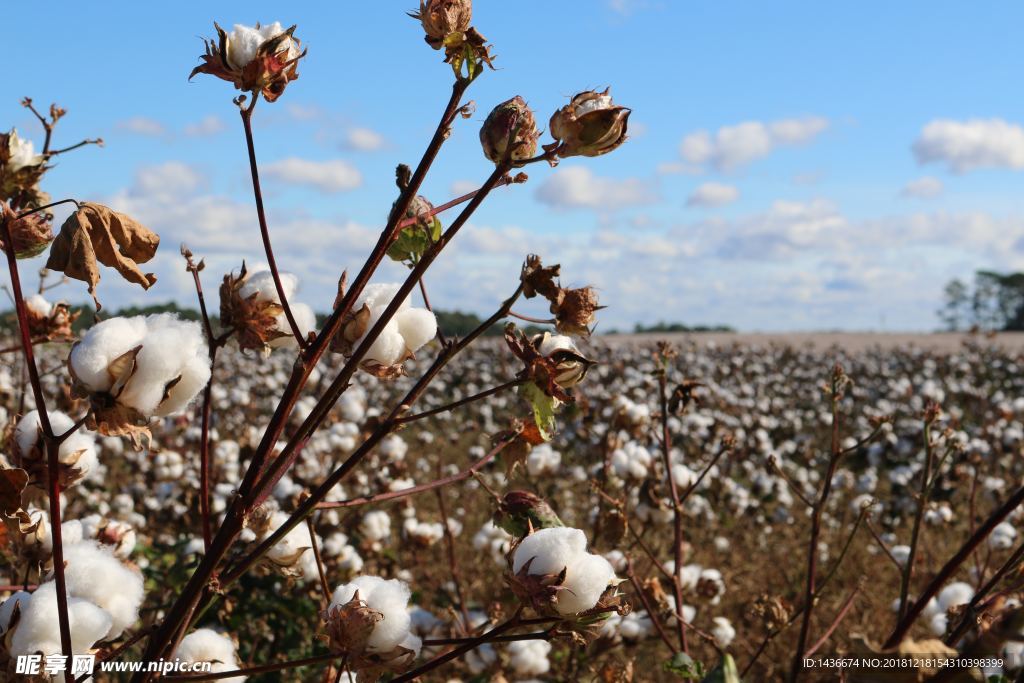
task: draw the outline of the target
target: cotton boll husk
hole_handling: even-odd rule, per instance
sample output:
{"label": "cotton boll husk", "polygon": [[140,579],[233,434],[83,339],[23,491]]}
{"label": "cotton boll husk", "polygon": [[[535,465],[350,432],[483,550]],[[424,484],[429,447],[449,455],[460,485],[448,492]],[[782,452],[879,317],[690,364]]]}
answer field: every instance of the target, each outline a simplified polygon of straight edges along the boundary
{"label": "cotton boll husk", "polygon": [[539,530],[525,537],[515,550],[513,561],[513,573],[517,575],[527,561],[534,557],[528,572],[533,575],[558,574],[580,555],[585,554],[587,541],[584,532],[578,529],[563,527],[553,527]]}
{"label": "cotton boll husk", "polygon": [[437,324],[436,317],[431,310],[416,308],[410,308],[399,312],[395,317],[399,332],[404,339],[406,347],[410,353],[414,353],[435,337],[437,330]]}
{"label": "cotton boll husk", "polygon": [[7,630],[14,613],[15,606],[20,606],[20,611],[23,613],[28,603],[31,598],[31,594],[26,591],[17,591],[0,604],[0,635],[4,634]]}
{"label": "cotton boll husk", "polygon": [[[27,604],[23,604],[20,620],[12,635],[10,652],[11,656],[28,655],[38,652],[48,655],[61,653],[61,647],[56,588],[55,583],[51,581],[42,584],[38,587]],[[86,654],[98,640],[104,639],[111,628],[111,616],[107,611],[85,599],[68,597],[68,612],[72,652],[76,654]]]}
{"label": "cotton boll husk", "polygon": [[72,350],[69,359],[75,377],[92,391],[101,392],[110,390],[115,378],[111,377],[107,370],[110,363],[141,343],[146,333],[147,325],[143,317],[116,317],[101,322],[90,328]]}
{"label": "cotton boll husk", "polygon": [[144,597],[144,583],[141,574],[129,568],[116,558],[111,550],[93,541],[84,541],[64,546],[65,578],[69,596],[85,599],[106,610],[112,619],[106,639],[117,638],[125,630],[139,619],[139,609]]}
{"label": "cotton boll husk", "polygon": [[[158,314],[145,318],[148,328],[136,360],[135,372],[118,398],[119,401],[134,408],[144,415],[166,416],[183,409],[205,384],[210,376],[210,364],[207,345],[201,325],[194,321],[183,321],[173,314]],[[169,391],[167,401],[161,406],[167,385],[180,376],[181,380]]]}
{"label": "cotton boll husk", "polygon": [[386,580],[376,576],[365,575],[354,578],[350,583],[341,585],[334,592],[329,610],[348,603],[358,590],[360,600],[370,608],[382,614],[384,618],[376,623],[367,642],[368,649],[379,652],[388,652],[403,642],[409,634],[411,619],[407,607],[411,593],[407,584],[396,579]]}
{"label": "cotton boll husk", "polygon": [[[230,671],[238,668],[234,644],[230,638],[211,629],[204,628],[193,631],[183,638],[175,654],[176,658],[192,663],[205,662],[213,662],[210,671],[214,673]],[[229,683],[240,683],[245,680],[245,676],[220,679]]]}
{"label": "cotton boll husk", "polygon": [[561,614],[575,614],[593,608],[596,604],[614,576],[614,571],[610,563],[603,556],[584,553],[568,565],[565,579],[557,595],[556,610]]}

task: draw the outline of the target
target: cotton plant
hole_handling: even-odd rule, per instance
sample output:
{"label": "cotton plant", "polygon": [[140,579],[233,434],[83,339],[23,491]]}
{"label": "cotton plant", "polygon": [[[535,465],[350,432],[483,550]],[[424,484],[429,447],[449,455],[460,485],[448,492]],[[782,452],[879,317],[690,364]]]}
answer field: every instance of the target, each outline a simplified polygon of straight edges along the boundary
{"label": "cotton plant", "polygon": [[586,552],[587,540],[583,530],[567,527],[551,527],[536,531],[523,538],[512,551],[511,568],[513,590],[522,601],[542,613],[554,613],[567,618],[596,608],[608,589],[618,584],[612,565],[603,556]]}
{"label": "cotton plant", "polygon": [[199,322],[184,321],[171,313],[146,316],[109,318],[91,327],[73,347],[67,362],[77,392],[90,399],[91,407],[88,424],[102,435],[128,435],[138,447],[141,436],[150,434],[147,426],[149,419],[173,416],[184,411],[209,380],[211,371],[207,343]]}

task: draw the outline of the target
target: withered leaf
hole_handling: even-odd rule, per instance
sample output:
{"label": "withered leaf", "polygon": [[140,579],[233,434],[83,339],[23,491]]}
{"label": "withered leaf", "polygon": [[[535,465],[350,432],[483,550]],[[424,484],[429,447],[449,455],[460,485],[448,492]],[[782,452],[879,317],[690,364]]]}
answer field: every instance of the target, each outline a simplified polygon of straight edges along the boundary
{"label": "withered leaf", "polygon": [[97,262],[115,269],[127,280],[148,289],[156,282],[156,276],[151,273],[143,273],[137,265],[153,259],[159,245],[159,236],[127,215],[116,212],[105,206],[89,202],[84,202],[63,224],[60,232],[52,244],[46,267],[51,270],[62,272],[69,277],[87,282],[97,308],[101,307],[95,293],[100,277]]}
{"label": "withered leaf", "polygon": [[27,472],[23,469],[12,468],[0,470],[0,510],[5,515],[12,515],[22,507],[22,494],[29,480]]}

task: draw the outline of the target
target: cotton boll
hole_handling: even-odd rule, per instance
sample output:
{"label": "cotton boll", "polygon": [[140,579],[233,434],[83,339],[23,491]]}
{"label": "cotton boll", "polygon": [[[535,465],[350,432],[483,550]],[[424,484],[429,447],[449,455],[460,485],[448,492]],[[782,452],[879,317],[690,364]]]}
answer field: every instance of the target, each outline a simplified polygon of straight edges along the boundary
{"label": "cotton boll", "polygon": [[147,326],[144,317],[116,317],[100,322],[89,329],[82,338],[72,349],[69,359],[70,366],[75,378],[90,390],[96,392],[108,391],[116,379],[107,371],[110,363],[141,343],[146,333]]}
{"label": "cotton boll", "polygon": [[724,649],[728,647],[736,636],[736,632],[730,621],[724,617],[714,617],[712,621],[714,625],[711,632],[718,646]]}
{"label": "cotton boll", "polygon": [[556,473],[561,463],[561,454],[557,451],[553,450],[549,444],[545,443],[534,447],[529,454],[526,462],[527,470],[531,476],[537,477],[549,473]]}
{"label": "cotton boll", "polygon": [[[372,361],[384,366],[390,366],[400,362],[406,351],[405,341],[400,332],[396,322],[392,319],[385,326],[365,354],[365,360]],[[367,334],[369,333],[378,318],[373,317],[368,327]],[[361,345],[366,337],[365,333],[355,346]]]}
{"label": "cotton boll", "polygon": [[[268,268],[248,273],[242,286],[239,290],[239,296],[244,299],[254,296],[257,302],[271,302],[280,304],[280,299],[272,273]],[[292,273],[279,273],[280,282],[286,298],[290,300],[298,288],[298,278]]]}
{"label": "cotton boll", "polygon": [[944,587],[939,593],[937,598],[941,613],[945,613],[950,609],[957,606],[969,603],[974,596],[974,591],[970,584],[963,582],[954,582]]}
{"label": "cotton boll", "polygon": [[144,583],[141,574],[130,569],[116,558],[111,550],[93,541],[83,541],[64,547],[65,579],[69,596],[84,599],[106,610],[111,618],[107,639],[116,638],[128,627],[135,623],[139,617],[138,612],[144,597]]}
{"label": "cotton boll", "polygon": [[409,353],[414,353],[436,336],[437,328],[436,317],[432,311],[425,309],[411,308],[399,312],[395,317],[399,332],[404,339],[406,348]]}
{"label": "cotton boll", "polygon": [[[80,428],[58,447],[58,458],[61,463],[68,464],[75,462],[76,466],[86,474],[97,464],[97,458],[94,439],[91,434]],[[38,448],[42,456],[43,446],[41,436],[41,424],[38,411],[34,409],[21,418],[15,430],[15,438],[22,458],[28,458],[33,448]],[[51,427],[55,435],[63,434],[76,425],[74,420],[63,412],[49,410],[47,413]]]}
{"label": "cotton boll", "polygon": [[366,513],[363,518],[359,527],[362,534],[368,539],[372,541],[379,541],[389,536],[391,523],[388,513],[382,510],[377,510]]}
{"label": "cotton boll", "polygon": [[[61,654],[61,646],[56,585],[51,581],[40,585],[22,608],[21,617],[11,639],[10,654],[15,657],[41,652],[45,655]],[[85,655],[95,643],[105,638],[111,630],[112,619],[108,612],[85,599],[68,597],[68,618],[70,629],[72,653]]]}
{"label": "cotton boll", "polygon": [[538,351],[543,356],[548,356],[555,351],[564,350],[571,351],[578,354],[578,350],[572,339],[569,336],[548,334],[543,336]]}
{"label": "cotton boll", "polygon": [[405,637],[400,644],[400,646],[413,652],[413,659],[418,658],[422,649],[422,638],[410,632]]}
{"label": "cotton boll", "polygon": [[[313,571],[309,573],[310,566],[302,564],[305,555],[312,556],[311,541],[307,527],[303,524],[298,524],[289,531],[268,550],[266,557],[280,566],[297,567],[301,572],[300,576],[308,580],[318,572],[314,563],[312,567]],[[262,536],[262,540],[267,539],[288,521],[289,515],[281,511],[277,511],[272,514],[266,533]]]}
{"label": "cotton boll", "polygon": [[991,549],[996,550],[1007,550],[1013,546],[1017,535],[1016,529],[1010,523],[1004,522],[996,526],[992,531],[988,538],[988,544]]}
{"label": "cotton boll", "polygon": [[910,555],[910,547],[906,545],[897,545],[890,548],[890,551],[893,557],[901,567],[905,567]]}
{"label": "cotton boll", "polygon": [[27,308],[40,317],[49,317],[53,308],[52,304],[45,299],[41,294],[35,294],[25,299],[25,304]]}
{"label": "cotton boll", "polygon": [[563,615],[580,613],[594,607],[615,575],[611,564],[603,556],[585,553],[568,565],[566,577],[557,595],[556,610]]}
{"label": "cotton boll", "polygon": [[548,672],[550,668],[548,657],[552,647],[549,642],[542,640],[512,641],[508,646],[509,658],[509,665],[516,674],[523,676],[534,676],[543,674]]}
{"label": "cotton boll", "polygon": [[558,574],[580,555],[585,553],[587,540],[583,530],[565,527],[553,527],[539,530],[525,537],[515,550],[513,558],[513,573],[518,574],[524,565],[532,559],[529,570],[530,575]]}
{"label": "cotton boll", "polygon": [[305,337],[316,329],[316,316],[312,308],[306,304],[302,303],[296,303],[291,305],[291,309],[300,333]]}
{"label": "cotton boll", "polygon": [[[167,416],[180,411],[195,397],[210,377],[210,363],[206,340],[201,325],[194,321],[185,321],[172,314],[160,314],[146,317],[147,331],[135,360],[135,371],[118,398],[119,402],[134,408],[144,415]],[[172,381],[176,384],[168,389]]]}
{"label": "cotton boll", "polygon": [[4,634],[7,630],[14,613],[15,606],[19,606],[20,611],[23,613],[32,595],[26,591],[17,591],[0,604],[0,635]]}
{"label": "cotton boll", "polygon": [[[397,294],[401,287],[399,283],[376,283],[365,286],[354,307],[354,310],[359,310],[364,303],[371,309],[382,309],[387,307]],[[407,296],[402,302],[398,310],[402,311],[410,308],[410,297]]]}
{"label": "cotton boll", "polygon": [[332,596],[329,611],[350,602],[358,590],[358,597],[369,608],[382,614],[383,618],[375,624],[367,642],[367,648],[372,651],[381,652],[389,652],[406,640],[409,634],[411,619],[407,609],[408,603],[411,593],[407,584],[396,579],[386,580],[376,576],[364,575],[354,578],[350,583],[339,586]]}
{"label": "cotton boll", "polygon": [[[211,629],[203,628],[194,631],[184,637],[175,653],[175,657],[189,663],[212,662],[210,673],[219,673],[235,670],[239,668],[235,651],[235,646],[230,638]],[[245,676],[218,679],[230,683],[241,683],[245,680]]]}

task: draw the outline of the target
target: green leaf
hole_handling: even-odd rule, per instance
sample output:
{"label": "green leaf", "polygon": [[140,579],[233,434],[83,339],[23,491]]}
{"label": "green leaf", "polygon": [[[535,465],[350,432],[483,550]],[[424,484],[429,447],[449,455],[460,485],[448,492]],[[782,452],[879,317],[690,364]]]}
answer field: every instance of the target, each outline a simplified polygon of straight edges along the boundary
{"label": "green leaf", "polygon": [[665,662],[663,666],[664,670],[686,680],[698,681],[702,679],[705,673],[702,663],[694,659],[685,653],[679,652],[670,660]]}
{"label": "green leaf", "polygon": [[535,423],[541,436],[545,441],[549,441],[557,428],[555,416],[561,401],[547,395],[534,382],[528,382],[520,387],[519,394],[531,404]]}

